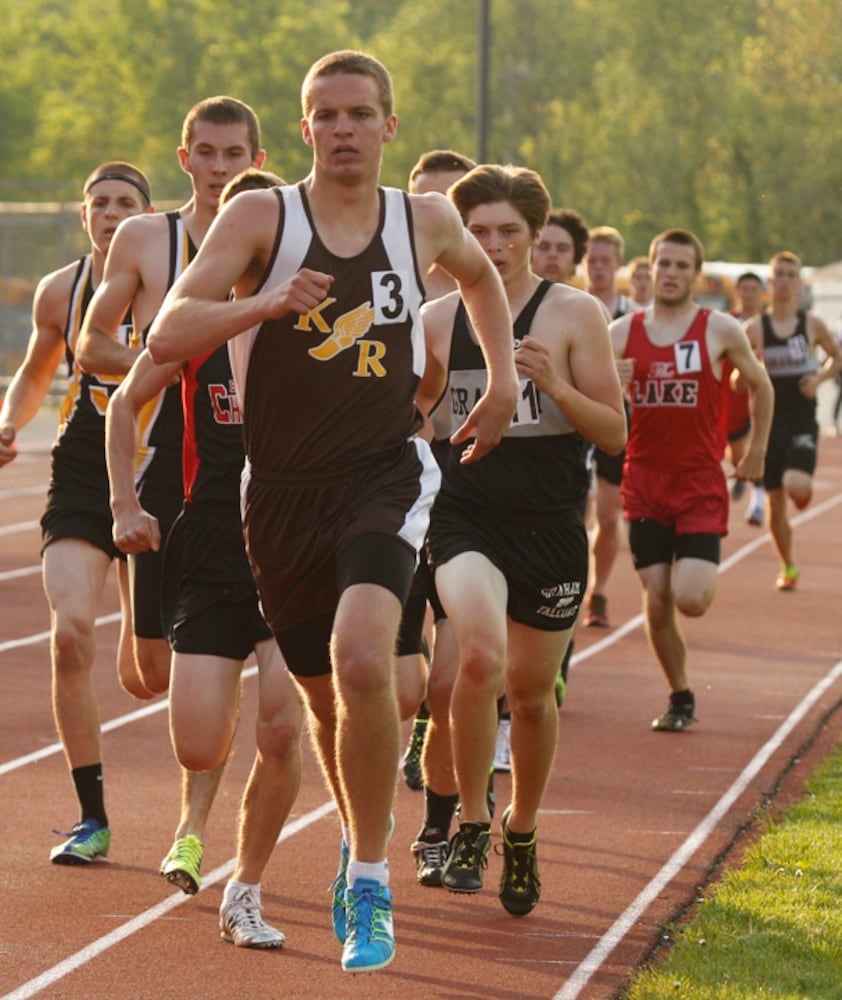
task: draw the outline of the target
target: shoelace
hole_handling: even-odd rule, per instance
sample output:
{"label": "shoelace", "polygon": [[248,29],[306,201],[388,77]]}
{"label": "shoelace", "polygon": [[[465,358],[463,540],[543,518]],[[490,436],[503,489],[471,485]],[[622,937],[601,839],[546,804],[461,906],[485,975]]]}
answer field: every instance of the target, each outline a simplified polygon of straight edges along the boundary
{"label": "shoelace", "polygon": [[99,832],[103,828],[93,829],[86,829],[84,822],[79,822],[72,827],[71,831],[67,832],[61,831],[55,828],[50,829],[52,833],[58,836],[68,838],[77,836],[81,833],[86,833],[88,838],[89,837]]}
{"label": "shoelace", "polygon": [[506,845],[511,852],[511,876],[510,881],[515,890],[525,892],[529,887],[530,879],[534,879],[536,886],[540,884],[537,877],[533,872],[533,864],[532,848],[534,844],[534,840],[528,844],[512,843],[507,840]]}
{"label": "shoelace", "polygon": [[430,843],[420,842],[418,850],[422,857],[426,866],[434,868],[442,868],[447,860],[448,852],[448,846],[446,842],[442,842]]}
{"label": "shoelace", "polygon": [[379,896],[373,888],[367,887],[358,892],[352,892],[347,910],[348,930],[349,939],[354,934],[358,939],[363,931],[367,940],[387,939],[386,929],[383,925],[381,919],[384,915],[379,904]]}
{"label": "shoelace", "polygon": [[483,868],[487,868],[487,855],[478,847],[478,841],[481,830],[471,834],[459,833],[456,848],[456,856],[454,863],[456,867],[470,869],[478,866]]}
{"label": "shoelace", "polygon": [[253,931],[261,930],[264,926],[259,906],[251,889],[244,889],[234,896],[231,909],[233,910],[228,922],[232,928],[238,928],[244,926]]}
{"label": "shoelace", "polygon": [[175,859],[180,863],[189,865],[198,869],[201,863],[203,853],[203,849],[200,843],[193,839],[183,838],[178,841],[175,855]]}

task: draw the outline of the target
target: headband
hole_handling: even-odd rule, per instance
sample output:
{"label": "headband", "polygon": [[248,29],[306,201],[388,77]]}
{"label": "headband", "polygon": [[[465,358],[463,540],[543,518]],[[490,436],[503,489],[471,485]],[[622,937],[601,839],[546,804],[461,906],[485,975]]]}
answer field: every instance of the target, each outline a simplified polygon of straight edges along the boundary
{"label": "headband", "polygon": [[129,175],[118,170],[109,170],[95,176],[86,186],[83,195],[86,197],[92,187],[101,182],[107,180],[118,180],[128,183],[137,189],[141,193],[148,204],[151,204],[151,199],[148,187],[139,180]]}

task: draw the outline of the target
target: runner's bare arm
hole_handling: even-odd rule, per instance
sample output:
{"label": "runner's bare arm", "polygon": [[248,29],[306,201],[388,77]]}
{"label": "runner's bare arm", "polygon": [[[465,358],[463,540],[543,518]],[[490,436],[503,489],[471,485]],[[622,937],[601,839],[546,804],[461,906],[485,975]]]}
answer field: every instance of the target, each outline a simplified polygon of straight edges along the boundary
{"label": "runner's bare arm", "polygon": [[[272,191],[260,190],[243,192],[224,206],[214,221],[195,259],[169,291],[151,329],[147,342],[150,353],[157,363],[181,361],[204,354],[242,332],[271,318],[278,318],[289,313],[304,314],[319,304],[328,292],[332,280],[329,275],[304,268],[279,286],[266,292],[250,294],[269,261],[276,231],[278,212],[276,195]],[[238,298],[229,299],[231,289],[237,290]]]}
{"label": "runner's bare arm", "polygon": [[106,456],[110,486],[110,502],[114,521],[113,534],[115,544],[122,552],[133,553],[160,549],[160,532],[157,519],[143,510],[136,493],[135,478],[135,460],[138,442],[138,418],[143,406],[169,385],[180,369],[180,364],[155,365],[147,351],[143,351],[124,380],[112,396],[106,410]]}
{"label": "runner's bare arm", "polygon": [[77,344],[77,361],[86,372],[110,375],[123,375],[130,369],[138,355],[138,349],[118,342],[117,331],[131,308],[140,285],[140,274],[138,268],[142,237],[137,226],[128,225],[132,220],[126,220],[126,224],[121,225],[113,237],[106,260],[102,281],[97,288],[87,310]]}
{"label": "runner's bare arm", "polygon": [[13,377],[5,396],[0,414],[0,467],[13,460],[17,454],[15,443],[17,432],[36,415],[48,391],[65,349],[64,327],[75,264],[52,273],[41,280],[36,290],[33,307],[33,326],[24,360]]}

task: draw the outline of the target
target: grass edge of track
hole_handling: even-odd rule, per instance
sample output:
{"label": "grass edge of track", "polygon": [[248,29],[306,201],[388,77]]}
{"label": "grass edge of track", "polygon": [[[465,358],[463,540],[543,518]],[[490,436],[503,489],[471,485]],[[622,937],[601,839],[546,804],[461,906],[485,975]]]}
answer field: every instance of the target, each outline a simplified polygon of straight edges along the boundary
{"label": "grass edge of track", "polygon": [[[839,1000],[842,977],[842,811],[842,739],[806,780],[803,796],[783,811],[777,808],[775,798],[794,767],[822,731],[822,725],[792,759],[772,791],[712,869],[696,900],[660,930],[660,936],[645,964],[631,976],[629,984],[616,994],[617,1000],[663,1000],[680,997],[696,1000],[759,1000],[771,996],[796,1000]],[[747,834],[751,841],[743,856],[734,860],[735,852],[743,847]],[[839,713],[839,703],[825,715],[824,723]]]}

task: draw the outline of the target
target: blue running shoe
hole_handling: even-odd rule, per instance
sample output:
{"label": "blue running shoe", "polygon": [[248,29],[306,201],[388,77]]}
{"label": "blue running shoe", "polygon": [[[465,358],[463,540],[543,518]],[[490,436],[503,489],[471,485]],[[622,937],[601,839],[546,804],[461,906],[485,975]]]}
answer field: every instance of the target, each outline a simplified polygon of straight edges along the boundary
{"label": "blue running shoe", "polygon": [[357,878],[353,886],[348,888],[346,895],[347,938],[344,947],[341,963],[343,970],[352,972],[375,971],[388,965],[394,959],[395,947],[392,911],[392,897],[389,888],[372,879]]}
{"label": "blue running shoe", "polygon": [[346,907],[347,869],[349,861],[349,849],[343,837],[340,847],[340,861],[336,876],[331,884],[330,889],[333,895],[332,900],[332,922],[335,935],[341,945],[345,944],[347,935],[346,926]]}
{"label": "blue running shoe", "polygon": [[[337,873],[329,889],[333,894],[332,903],[332,922],[335,935],[341,945],[345,944],[347,934],[345,910],[346,906],[347,872],[349,860],[349,848],[343,837],[340,846],[340,861]],[[390,814],[388,834],[390,840],[395,830],[395,821],[394,814]]]}
{"label": "blue running shoe", "polygon": [[110,844],[110,831],[96,820],[88,819],[75,825],[69,833],[59,835],[70,838],[50,851],[50,859],[52,863],[67,865],[82,865],[89,864],[97,858],[107,856]]}

